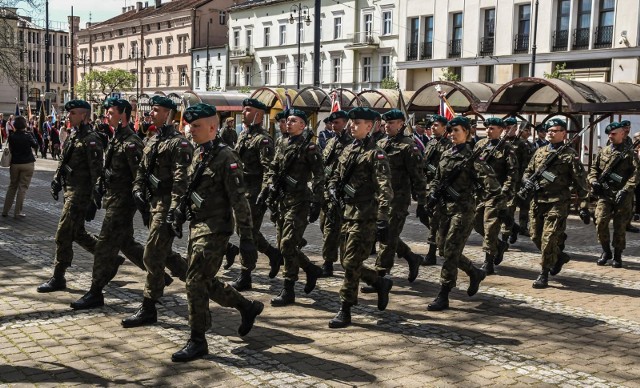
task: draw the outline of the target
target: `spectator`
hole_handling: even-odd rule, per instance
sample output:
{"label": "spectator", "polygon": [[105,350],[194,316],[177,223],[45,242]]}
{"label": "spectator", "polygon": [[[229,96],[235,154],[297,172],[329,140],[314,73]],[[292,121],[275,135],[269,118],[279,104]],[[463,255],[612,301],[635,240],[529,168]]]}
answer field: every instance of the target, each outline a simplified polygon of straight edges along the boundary
{"label": "spectator", "polygon": [[14,115],[10,115],[9,119],[7,120],[6,125],[7,136],[9,136],[15,131],[14,122]]}
{"label": "spectator", "polygon": [[35,156],[37,159],[38,151],[39,150],[41,150],[43,145],[43,140],[37,125],[35,125],[32,130],[32,134],[37,144],[36,148],[34,148]]}
{"label": "spectator", "polygon": [[329,117],[328,117],[323,120],[323,122],[325,127],[324,130],[320,131],[317,136],[318,138],[318,144],[321,150],[323,150],[326,146],[328,141],[335,136],[335,134],[332,129],[331,124],[330,120],[329,122]]}
{"label": "spectator", "polygon": [[52,158],[55,159],[59,159],[61,152],[61,144],[59,128],[59,122],[57,122],[51,129],[50,137]]}
{"label": "spectator", "polygon": [[0,135],[1,139],[0,144],[0,149],[2,149],[2,146],[4,142],[8,140],[8,135],[6,131],[6,125],[7,121],[4,118],[4,114],[0,112]]}
{"label": "spectator", "polygon": [[52,124],[52,116],[47,116],[47,117],[46,121],[42,124],[41,132],[42,138],[42,143],[41,152],[42,158],[46,159],[47,152],[49,148],[50,135]]}
{"label": "spectator", "polygon": [[5,218],[13,205],[14,197],[16,201],[14,212],[14,218],[24,217],[23,208],[23,203],[34,172],[34,165],[35,159],[30,149],[37,146],[35,139],[26,131],[27,123],[26,119],[19,115],[15,120],[14,126],[15,132],[11,134],[8,141],[8,145],[11,152],[10,173],[10,183],[7,190],[2,215]]}

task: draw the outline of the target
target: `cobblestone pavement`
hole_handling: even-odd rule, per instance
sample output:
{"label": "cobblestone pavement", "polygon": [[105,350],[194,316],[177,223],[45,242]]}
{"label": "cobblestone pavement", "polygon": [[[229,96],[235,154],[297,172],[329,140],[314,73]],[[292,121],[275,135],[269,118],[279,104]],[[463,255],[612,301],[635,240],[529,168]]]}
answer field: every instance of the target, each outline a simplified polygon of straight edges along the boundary
{"label": "cobblestone pavement", "polygon": [[[406,262],[400,258],[392,272],[394,284],[388,310],[377,312],[375,294],[360,295],[360,304],[353,309],[353,326],[342,330],[328,329],[327,324],[339,307],[338,291],[343,271],[337,270],[335,278],[319,280],[317,289],[309,295],[302,293],[303,281],[296,285],[297,303],[289,308],[271,308],[268,302],[282,287],[282,278],[268,279],[266,257],[261,255],[254,277],[254,289],[244,294],[267,305],[251,333],[242,339],[235,334],[240,321],[239,312],[212,304],[213,327],[207,334],[210,356],[184,365],[170,362],[170,355],[185,344],[189,332],[184,284],[177,280],[164,292],[157,325],[132,329],[121,328],[120,320],[134,311],[141,301],[144,275],[128,261],[105,291],[105,308],[75,312],[68,305],[82,295],[90,286],[92,257],[76,245],[74,262],[67,275],[68,291],[38,295],[36,286],[50,277],[55,243],[53,237],[62,204],[50,199],[49,184],[55,162],[38,160],[37,170],[27,196],[24,219],[0,218],[0,385],[59,385],[282,386],[524,386],[602,387],[617,386],[640,387],[640,243],[636,234],[630,234],[623,269],[595,266],[599,250],[593,225],[584,225],[573,215],[569,221],[567,250],[573,259],[545,291],[530,288],[539,270],[539,256],[529,239],[522,237],[508,251],[497,275],[487,278],[474,298],[466,297],[467,278],[463,275],[451,297],[451,309],[445,312],[427,312],[426,306],[438,292],[439,267],[422,267],[417,281],[408,284]],[[411,216],[402,237],[417,253],[426,254],[426,229]],[[316,263],[320,263],[320,233],[317,223],[309,226],[305,236],[310,243],[303,249]],[[484,257],[479,236],[473,233],[465,252],[479,265]],[[3,202],[8,178],[8,168],[0,169],[0,198]],[[237,265],[220,274],[225,281],[235,278],[239,270]],[[145,241],[146,231],[137,217],[136,239]],[[89,231],[97,234],[102,216],[99,212],[97,220],[86,225]],[[264,222],[265,234],[273,240],[275,231],[270,223]],[[174,247],[184,255],[187,241],[178,239]]]}

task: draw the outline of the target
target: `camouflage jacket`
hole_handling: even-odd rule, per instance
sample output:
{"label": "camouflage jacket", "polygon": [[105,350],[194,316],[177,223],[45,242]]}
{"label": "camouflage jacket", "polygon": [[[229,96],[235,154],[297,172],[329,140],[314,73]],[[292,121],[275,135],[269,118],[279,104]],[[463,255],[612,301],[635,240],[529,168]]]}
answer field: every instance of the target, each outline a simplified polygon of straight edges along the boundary
{"label": "camouflage jacket", "polygon": [[591,167],[588,177],[588,182],[592,182],[600,180],[604,171],[612,168],[602,182],[609,188],[605,190],[604,195],[614,199],[617,191],[624,190],[630,193],[633,192],[636,186],[640,181],[640,163],[637,155],[630,145],[624,143],[617,146],[608,145],[601,150],[596,156]]}
{"label": "camouflage jacket", "polygon": [[141,160],[144,146],[142,141],[129,126],[118,128],[114,136],[109,143],[105,158],[104,185],[106,193],[103,199],[103,207],[133,207],[133,202],[132,192],[133,190],[133,182],[136,177],[137,171]]}
{"label": "camouflage jacket", "polygon": [[[163,212],[178,206],[180,198],[186,192],[188,179],[187,170],[191,162],[193,151],[193,145],[171,125],[164,127],[148,141],[144,149],[142,159],[134,183],[134,191],[145,192],[145,187],[151,192],[150,208],[151,212]],[[154,165],[149,165],[152,152],[156,142],[158,151]],[[150,172],[149,180],[145,183],[145,176]]]}
{"label": "camouflage jacket", "polygon": [[394,194],[393,202],[398,204],[403,203],[410,203],[412,193],[417,198],[418,204],[424,204],[426,201],[426,180],[422,169],[423,165],[422,153],[411,136],[406,136],[400,131],[396,136],[383,138],[376,143],[384,151],[387,156],[390,167],[391,177],[391,183]]}
{"label": "camouflage jacket", "polygon": [[288,141],[288,133],[282,133],[281,136],[276,139],[274,149],[275,149],[274,156],[279,152],[282,152]]}
{"label": "camouflage jacket", "polygon": [[424,172],[428,183],[432,181],[435,177],[439,162],[444,151],[451,148],[452,144],[450,139],[444,136],[439,138],[434,137],[425,145],[424,158]]}
{"label": "camouflage jacket", "polygon": [[252,197],[256,197],[259,193],[266,180],[266,174],[270,167],[274,154],[274,148],[273,141],[266,131],[257,124],[243,130],[240,135],[235,148],[243,164],[244,177],[248,192]]}
{"label": "camouflage jacket", "polygon": [[[252,226],[251,213],[246,193],[242,164],[236,152],[221,142],[221,138],[198,147],[194,153],[194,157],[189,169],[189,181],[190,183],[199,164],[208,161],[202,176],[189,199],[190,209],[194,216],[190,223],[190,237],[195,238],[214,233],[232,234],[234,229],[234,218],[238,226],[239,234],[242,238],[252,239]],[[208,152],[210,156],[206,159]]]}
{"label": "camouflage jacket", "polygon": [[220,131],[219,135],[226,146],[233,148],[235,147],[238,140],[238,135],[235,129],[236,128],[225,127]]}
{"label": "camouflage jacket", "polygon": [[[102,172],[103,164],[103,146],[101,138],[93,131],[90,125],[84,125],[76,129],[69,138],[65,141],[63,151],[62,149],[58,170],[62,169],[65,179],[65,190],[77,191],[78,190],[92,190]],[[68,158],[66,165],[63,165],[63,161]],[[66,155],[71,152],[70,156]]]}
{"label": "camouflage jacket", "polygon": [[[338,165],[329,179],[327,192],[335,190],[339,183],[345,184],[345,188],[343,198],[345,202],[343,217],[347,220],[369,221],[382,220],[388,220],[390,205],[393,198],[393,190],[391,184],[390,168],[387,156],[376,144],[374,139],[369,136],[361,141],[357,140],[346,147],[339,157]],[[351,163],[356,163],[347,182],[343,182],[345,171]]]}
{"label": "camouflage jacket", "polygon": [[519,138],[513,139],[511,138],[506,141],[511,143],[514,150],[518,165],[518,178],[521,178],[532,156],[530,147],[527,141]]}
{"label": "camouflage jacket", "polygon": [[345,129],[339,136],[335,136],[329,139],[323,151],[323,160],[325,168],[325,175],[327,179],[332,175],[338,164],[339,157],[347,146],[353,142],[353,137],[350,135],[349,130]]}
{"label": "camouflage jacket", "polygon": [[[477,174],[482,186],[482,189],[479,194],[479,199],[486,200],[501,194],[508,198],[514,197],[516,189],[516,183],[519,182],[519,177],[517,159],[513,149],[509,142],[505,142],[487,161],[486,158],[489,153],[499,141],[499,139],[491,140],[483,138],[475,145],[474,150],[484,149],[474,164]],[[492,190],[492,183],[496,178],[500,186],[497,190]]]}

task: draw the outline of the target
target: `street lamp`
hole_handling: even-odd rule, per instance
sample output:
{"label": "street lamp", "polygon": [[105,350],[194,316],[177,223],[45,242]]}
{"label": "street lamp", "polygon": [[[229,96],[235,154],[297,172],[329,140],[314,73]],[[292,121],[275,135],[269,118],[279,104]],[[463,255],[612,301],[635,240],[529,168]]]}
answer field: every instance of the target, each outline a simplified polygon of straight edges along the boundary
{"label": "street lamp", "polygon": [[[303,18],[306,25],[308,26],[312,23],[309,14],[309,8],[305,5],[300,3],[291,6],[290,10],[290,14],[289,23],[294,25],[295,21],[293,14],[297,14],[297,69],[297,89],[300,90],[301,60],[301,31]],[[318,53],[314,53],[314,55],[318,55]]]}
{"label": "street lamp", "polygon": [[139,92],[141,79],[140,74],[141,70],[138,62],[144,59],[144,50],[141,46],[139,50],[137,45],[131,48],[131,53],[129,58],[135,60],[136,72],[136,101],[140,100],[139,99]]}

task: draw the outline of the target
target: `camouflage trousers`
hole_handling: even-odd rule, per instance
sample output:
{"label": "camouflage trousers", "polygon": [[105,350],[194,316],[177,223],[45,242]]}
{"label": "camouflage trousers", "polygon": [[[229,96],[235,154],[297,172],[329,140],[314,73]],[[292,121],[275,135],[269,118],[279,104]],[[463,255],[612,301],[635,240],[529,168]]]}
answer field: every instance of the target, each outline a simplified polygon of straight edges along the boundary
{"label": "camouflage trousers", "polygon": [[566,227],[566,220],[568,216],[569,206],[569,202],[539,203],[533,201],[530,206],[529,229],[532,241],[541,252],[541,265],[543,269],[550,269],[554,266],[563,247],[566,237],[565,231]]}
{"label": "camouflage trousers", "polygon": [[379,244],[380,249],[379,250],[375,265],[377,270],[388,270],[392,268],[394,264],[394,260],[397,252],[398,257],[405,258],[412,250],[400,239],[400,235],[403,229],[408,214],[408,206],[392,204],[389,217],[389,231],[387,244]]}
{"label": "camouflage trousers", "polygon": [[300,267],[304,269],[312,264],[307,256],[301,251],[300,247],[305,230],[308,223],[309,205],[309,201],[301,201],[292,203],[289,202],[285,205],[281,204],[281,209],[278,221],[281,225],[281,237],[279,247],[284,259],[284,269],[283,278],[286,280],[297,281]]}
{"label": "camouflage trousers", "polygon": [[247,301],[241,294],[228,284],[219,280],[216,276],[220,268],[230,236],[225,234],[217,233],[197,237],[188,241],[188,268],[186,280],[186,287],[190,326],[193,331],[199,333],[204,333],[212,326],[209,305],[210,299],[221,306],[237,308],[243,303]]}
{"label": "camouflage trousers", "polygon": [[499,237],[502,221],[500,217],[500,212],[504,213],[506,208],[504,201],[497,201],[493,198],[488,200],[478,202],[474,219],[474,230],[483,237],[483,251],[491,256],[495,256],[497,254]]}
{"label": "camouflage trousers", "polygon": [[73,242],[75,242],[90,253],[94,254],[97,239],[85,231],[85,219],[86,211],[90,203],[91,192],[88,190],[66,190],[64,194],[64,203],[61,216],[58,225],[55,237],[56,246],[55,261],[54,260],[55,267],[64,271],[71,265],[73,258]]}
{"label": "camouflage trousers", "polygon": [[473,265],[469,258],[463,254],[463,250],[473,227],[473,223],[474,211],[473,206],[458,207],[454,211],[446,209],[443,213],[443,217],[440,226],[439,232],[443,240],[443,254],[444,260],[441,271],[441,285],[451,288],[456,287],[458,269],[463,270],[466,274],[470,274],[473,269]]}
{"label": "camouflage trousers", "polygon": [[341,301],[353,305],[357,305],[358,297],[359,283],[361,279],[368,284],[372,284],[377,280],[378,276],[377,271],[371,268],[364,266],[363,263],[368,257],[376,238],[376,227],[375,220],[345,220],[342,226],[342,231],[344,238],[343,244],[344,248],[344,255],[341,259],[341,264],[344,269],[344,277],[343,284],[339,292]]}
{"label": "camouflage trousers", "polygon": [[[266,209],[264,206],[256,206],[257,196],[255,196],[249,196],[248,199],[250,207],[253,228],[252,232],[254,244],[259,252],[265,253],[270,246],[268,241],[260,231]],[[241,254],[240,259],[241,266],[243,270],[253,271],[256,266],[255,255],[247,255],[254,257],[250,258],[244,257]]]}
{"label": "camouflage trousers", "polygon": [[[620,205],[615,205],[610,199],[599,199],[597,203],[595,212],[597,236],[600,244],[612,245],[614,249],[623,250],[626,248],[626,228],[633,215],[633,196],[628,194]],[[613,240],[610,238],[609,223],[613,219]]]}
{"label": "camouflage trousers", "polygon": [[[507,218],[514,220],[516,209],[518,205],[517,196],[512,199],[508,201],[506,206],[507,210]],[[501,224],[501,230],[504,236],[507,237],[511,235],[513,228],[513,224],[509,225],[503,221]],[[521,212],[523,211],[521,207]]]}
{"label": "camouflage trousers", "polygon": [[[342,243],[342,236],[341,232],[342,222],[341,215],[339,215],[335,208],[335,205],[329,205],[324,207],[320,215],[320,227],[323,234],[323,239],[322,256],[324,261],[336,263],[338,261],[339,251],[341,251]],[[327,214],[331,214],[331,216],[327,216]],[[341,256],[344,254],[340,252]]]}
{"label": "camouflage trousers", "polygon": [[164,286],[164,272],[167,259],[171,252],[174,237],[170,230],[170,226],[165,222],[167,211],[152,213],[150,222],[148,239],[144,249],[143,260],[147,273],[146,281],[144,291],[144,296],[155,301],[159,299],[163,294]]}

